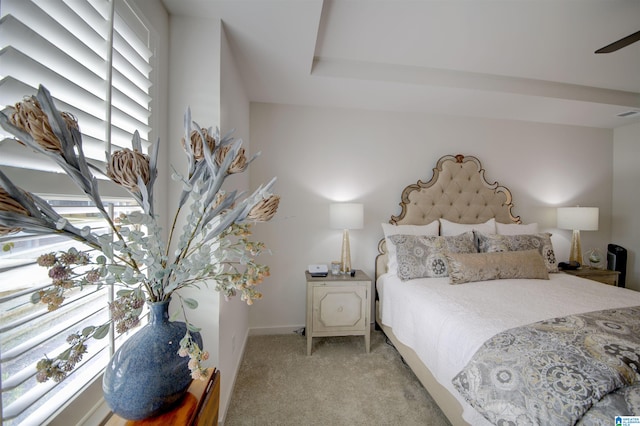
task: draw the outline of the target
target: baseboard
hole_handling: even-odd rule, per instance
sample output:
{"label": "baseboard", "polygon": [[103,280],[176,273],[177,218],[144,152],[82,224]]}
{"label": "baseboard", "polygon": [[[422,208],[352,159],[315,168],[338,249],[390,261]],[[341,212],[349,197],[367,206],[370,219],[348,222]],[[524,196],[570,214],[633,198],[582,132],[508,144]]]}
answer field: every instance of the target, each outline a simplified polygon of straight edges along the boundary
{"label": "baseboard", "polygon": [[284,334],[288,334],[293,333],[300,329],[306,327],[303,325],[296,326],[276,327],[253,327],[249,329],[249,335],[269,335]]}
{"label": "baseboard", "polygon": [[[249,336],[258,335],[269,335],[288,334],[298,332],[304,329],[306,325],[299,325],[295,326],[269,327],[253,327],[249,329]],[[371,321],[372,329],[376,325],[375,321]]]}

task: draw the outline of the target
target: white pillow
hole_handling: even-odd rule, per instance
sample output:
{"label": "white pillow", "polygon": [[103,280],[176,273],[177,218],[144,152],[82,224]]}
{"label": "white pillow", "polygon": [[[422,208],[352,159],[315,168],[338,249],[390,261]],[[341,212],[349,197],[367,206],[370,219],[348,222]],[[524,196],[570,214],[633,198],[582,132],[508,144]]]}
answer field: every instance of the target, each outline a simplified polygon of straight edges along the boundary
{"label": "white pillow", "polygon": [[463,224],[452,222],[442,218],[439,218],[441,227],[440,234],[442,236],[455,236],[470,231],[477,231],[489,234],[496,234],[496,223],[494,217],[483,223],[475,224]]}
{"label": "white pillow", "polygon": [[395,225],[388,223],[382,223],[383,232],[385,237],[388,256],[388,272],[390,273],[397,274],[398,264],[395,244],[388,238],[393,235],[413,235],[438,236],[439,228],[439,223],[437,220],[425,225]]}
{"label": "white pillow", "polygon": [[539,232],[537,223],[526,224],[505,224],[497,222],[496,223],[497,234],[506,235],[513,235],[536,234]]}

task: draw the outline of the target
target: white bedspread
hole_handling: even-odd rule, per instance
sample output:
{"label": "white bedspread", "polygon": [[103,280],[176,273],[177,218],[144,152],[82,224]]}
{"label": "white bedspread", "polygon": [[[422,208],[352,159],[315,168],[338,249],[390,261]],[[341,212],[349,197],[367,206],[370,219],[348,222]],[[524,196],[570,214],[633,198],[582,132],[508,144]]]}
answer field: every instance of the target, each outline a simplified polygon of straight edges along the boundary
{"label": "white bedspread", "polygon": [[464,419],[472,425],[489,423],[461,398],[451,384],[452,378],[465,366],[479,347],[490,337],[501,331],[550,318],[605,309],[640,305],[640,292],[611,286],[561,273],[550,274],[550,280],[499,280],[450,285],[448,278],[428,278],[403,282],[395,275],[385,274],[378,279],[377,286],[381,302],[380,310],[382,323],[392,328],[395,335],[402,343],[412,348],[438,381],[460,400],[464,408]]}

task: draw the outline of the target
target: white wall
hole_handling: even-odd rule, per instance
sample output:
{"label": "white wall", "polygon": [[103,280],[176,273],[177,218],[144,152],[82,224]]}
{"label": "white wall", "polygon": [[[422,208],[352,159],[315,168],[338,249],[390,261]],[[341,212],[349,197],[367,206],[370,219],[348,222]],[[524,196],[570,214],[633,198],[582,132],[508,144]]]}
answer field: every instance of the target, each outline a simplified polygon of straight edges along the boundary
{"label": "white wall", "polygon": [[613,191],[612,242],[626,248],[628,252],[626,287],[640,291],[640,264],[637,259],[640,252],[640,217],[637,213],[640,209],[640,202],[638,185],[640,184],[640,168],[637,163],[640,158],[640,123],[615,129],[614,134],[613,167]]}
{"label": "white wall", "polygon": [[[176,16],[170,16],[169,117],[169,133],[168,142],[170,162],[179,173],[186,173],[185,155],[180,141],[184,133],[183,117],[187,107],[191,108],[192,119],[203,127],[218,126],[220,117],[220,86],[219,82],[220,68],[220,37],[221,25],[220,20],[187,18]],[[214,366],[224,371],[220,364],[219,345],[219,306],[221,297],[217,291],[203,291],[192,287],[180,292],[183,296],[195,298],[199,304],[197,310],[187,312],[190,322],[201,328],[204,349],[210,352],[209,366]],[[177,206],[181,188],[176,182],[171,182],[168,195],[170,213]],[[184,217],[177,225],[178,231],[184,224]]]}
{"label": "white wall", "polygon": [[[219,358],[219,367],[221,371],[221,382],[220,419],[224,421],[236,377],[242,358],[243,350],[248,336],[249,324],[249,306],[237,297],[230,300],[220,299],[220,325],[218,346]],[[243,146],[250,158],[249,129],[249,102],[224,30],[223,24],[221,34],[220,87],[220,128],[223,135],[235,128],[234,137],[243,140]],[[227,189],[249,190],[249,171],[238,175],[233,175],[224,183]]]}
{"label": "white wall", "polygon": [[[179,141],[183,133],[183,112],[190,105],[193,120],[203,127],[220,127],[222,135],[235,128],[234,137],[243,139],[248,158],[252,155],[249,143],[249,102],[230,47],[220,20],[186,18],[171,16],[170,112],[169,118],[170,158],[179,170],[185,170],[181,161],[184,155]],[[209,364],[221,370],[220,418],[224,419],[248,334],[249,324],[249,308],[239,297],[227,301],[215,291],[200,291],[195,289],[188,291],[198,300],[200,305],[192,319],[201,328],[205,347],[211,354]],[[227,189],[249,190],[249,172],[229,177],[223,186]],[[170,205],[174,205],[180,189],[174,186],[169,195]]]}
{"label": "white wall", "polygon": [[251,103],[252,149],[262,152],[262,159],[251,168],[251,184],[255,185],[273,175],[279,176],[275,191],[283,197],[276,218],[255,232],[274,253],[261,260],[271,266],[272,275],[263,285],[265,298],[250,309],[250,325],[257,332],[287,332],[305,324],[305,290],[304,271],[309,263],[326,263],[340,258],[341,232],[328,228],[328,207],[331,200],[363,202],[365,209],[365,228],[350,232],[352,265],[373,276],[378,241],[382,236],[380,224],[399,212],[400,194],[404,187],[417,181],[430,179],[435,162],[443,155],[459,153],[478,157],[487,171],[486,178],[508,187],[514,195],[514,214],[520,215],[525,223],[538,222],[541,229],[552,231],[557,257],[566,261],[569,255],[570,231],[555,229],[556,206],[596,206],[600,208],[600,231],[582,233],[583,250],[597,247],[604,251],[611,235],[612,131],[603,129],[418,114],[307,107]]}

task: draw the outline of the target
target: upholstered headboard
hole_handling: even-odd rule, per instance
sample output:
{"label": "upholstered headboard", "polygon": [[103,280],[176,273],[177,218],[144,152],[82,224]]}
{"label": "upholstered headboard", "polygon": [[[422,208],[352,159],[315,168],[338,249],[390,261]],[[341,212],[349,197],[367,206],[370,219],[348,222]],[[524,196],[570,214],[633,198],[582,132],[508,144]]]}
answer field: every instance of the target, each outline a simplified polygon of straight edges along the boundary
{"label": "upholstered headboard", "polygon": [[[390,223],[399,224],[425,225],[441,218],[454,222],[468,224],[482,223],[492,218],[501,223],[521,223],[520,217],[512,214],[512,197],[510,191],[496,182],[490,183],[485,180],[485,171],[477,158],[471,156],[449,155],[439,159],[434,169],[432,179],[425,183],[419,180],[416,184],[409,185],[402,192],[400,205],[401,213],[397,216],[391,216]],[[387,270],[387,255],[384,237],[378,244],[379,254],[376,259],[376,278]]]}

